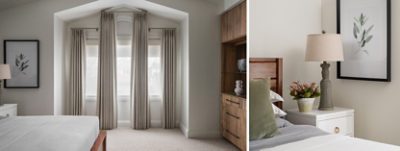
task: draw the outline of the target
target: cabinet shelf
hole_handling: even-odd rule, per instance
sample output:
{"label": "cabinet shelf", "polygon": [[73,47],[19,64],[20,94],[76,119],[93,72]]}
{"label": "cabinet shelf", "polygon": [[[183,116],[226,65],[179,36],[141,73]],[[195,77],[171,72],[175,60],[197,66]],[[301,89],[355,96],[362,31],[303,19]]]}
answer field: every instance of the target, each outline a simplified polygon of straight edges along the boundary
{"label": "cabinet shelf", "polygon": [[238,97],[245,99],[246,99],[247,94],[246,96],[246,94],[242,95],[237,95],[233,92],[223,92],[223,94],[226,94]]}
{"label": "cabinet shelf", "polygon": [[246,72],[221,72],[224,74],[232,74],[245,75],[248,73]]}

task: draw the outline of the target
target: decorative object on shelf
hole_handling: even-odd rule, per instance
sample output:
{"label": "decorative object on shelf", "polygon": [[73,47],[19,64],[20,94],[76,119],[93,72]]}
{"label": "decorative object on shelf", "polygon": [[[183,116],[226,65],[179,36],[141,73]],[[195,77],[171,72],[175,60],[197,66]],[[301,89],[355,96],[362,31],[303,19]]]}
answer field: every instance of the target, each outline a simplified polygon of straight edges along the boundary
{"label": "decorative object on shelf", "polygon": [[4,40],[4,63],[10,65],[11,77],[14,77],[11,79],[5,80],[4,88],[39,88],[39,40]]}
{"label": "decorative object on shelf", "polygon": [[297,81],[298,82],[293,82],[290,86],[290,95],[294,97],[292,98],[297,101],[300,113],[301,112],[308,112],[312,111],[314,104],[315,98],[320,96],[320,92],[318,87],[316,83],[310,83],[312,84],[305,83],[301,83]]}
{"label": "decorative object on shelf", "polygon": [[246,62],[247,62],[245,58],[241,59],[239,59],[237,63],[238,63],[238,68],[239,72],[246,72],[247,65]]}
{"label": "decorative object on shelf", "polygon": [[337,0],[338,9],[337,14],[338,18],[337,23],[337,32],[342,35],[344,46],[344,55],[345,61],[337,63],[337,78],[340,79],[366,80],[371,81],[379,81],[390,82],[391,78],[391,16],[391,0],[373,0],[369,1],[361,0]]}
{"label": "decorative object on shelf", "polygon": [[235,94],[239,96],[243,94],[243,81],[241,80],[237,80],[235,81],[236,85],[236,86],[234,90]]}
{"label": "decorative object on shelf", "polygon": [[343,47],[340,35],[336,34],[311,34],[313,35],[308,35],[307,46],[305,60],[308,61],[314,61],[323,62],[321,65],[322,70],[321,75],[322,73],[322,79],[320,83],[321,89],[321,95],[320,99],[319,110],[333,110],[333,105],[331,97],[331,82],[329,79],[329,69],[330,65],[328,62],[343,61]]}
{"label": "decorative object on shelf", "polygon": [[3,104],[1,97],[1,88],[2,80],[9,79],[11,79],[10,66],[7,64],[0,64],[0,106],[4,105]]}

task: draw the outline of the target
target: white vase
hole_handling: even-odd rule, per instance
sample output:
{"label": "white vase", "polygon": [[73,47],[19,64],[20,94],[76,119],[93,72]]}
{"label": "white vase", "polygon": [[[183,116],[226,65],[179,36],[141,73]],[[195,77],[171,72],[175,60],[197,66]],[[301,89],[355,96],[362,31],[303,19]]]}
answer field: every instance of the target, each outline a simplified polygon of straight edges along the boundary
{"label": "white vase", "polygon": [[247,63],[246,59],[239,59],[237,63],[239,72],[246,72],[246,66],[247,68],[246,61]]}
{"label": "white vase", "polygon": [[313,109],[314,104],[315,100],[315,98],[303,98],[298,100],[297,99],[298,107],[300,112],[311,112]]}
{"label": "white vase", "polygon": [[235,81],[236,85],[236,86],[234,90],[235,94],[238,95],[238,96],[243,94],[243,81],[241,80],[237,80]]}

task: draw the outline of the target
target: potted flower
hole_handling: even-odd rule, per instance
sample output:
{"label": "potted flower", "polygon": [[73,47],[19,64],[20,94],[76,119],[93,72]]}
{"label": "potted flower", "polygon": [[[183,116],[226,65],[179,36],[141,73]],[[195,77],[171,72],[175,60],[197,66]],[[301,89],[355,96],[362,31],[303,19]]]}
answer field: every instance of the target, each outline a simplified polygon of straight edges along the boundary
{"label": "potted flower", "polygon": [[310,84],[308,83],[301,83],[297,81],[298,82],[293,82],[290,86],[290,95],[294,97],[292,98],[297,101],[300,113],[301,112],[308,112],[312,111],[314,104],[315,98],[320,96],[320,92],[318,87],[316,83],[314,83],[314,82]]}

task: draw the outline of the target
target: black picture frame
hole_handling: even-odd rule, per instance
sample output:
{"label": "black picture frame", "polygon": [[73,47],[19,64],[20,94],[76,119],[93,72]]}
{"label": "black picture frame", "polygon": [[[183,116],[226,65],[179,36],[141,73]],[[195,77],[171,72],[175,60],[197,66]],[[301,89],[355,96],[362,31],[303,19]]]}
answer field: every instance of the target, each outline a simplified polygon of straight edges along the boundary
{"label": "black picture frame", "polygon": [[[7,83],[8,80],[4,80],[4,88],[9,88],[14,89],[21,88],[25,89],[26,88],[39,88],[40,86],[40,44],[39,40],[5,40],[3,41],[4,59],[4,63],[7,64],[11,64],[8,61],[7,58],[7,52],[11,50],[8,50],[8,43],[12,42],[17,43],[21,42],[22,43],[31,42],[36,44],[36,64],[33,65],[36,65],[36,75],[37,75],[35,79],[36,81],[36,83],[31,85],[24,85],[14,86]],[[10,65],[10,67],[11,73],[13,69],[12,69],[11,65]],[[11,78],[13,78],[12,76]]]}
{"label": "black picture frame", "polygon": [[[387,42],[386,65],[386,78],[377,78],[359,77],[355,77],[345,76],[341,75],[341,62],[337,62],[337,78],[339,79],[358,80],[371,81],[386,82],[390,82],[392,77],[391,76],[391,0],[386,0],[386,5],[387,11],[386,9],[387,19]],[[337,5],[337,10],[336,8],[337,14],[337,33],[340,34],[341,32],[341,0],[338,0],[336,1]],[[381,0],[383,1],[385,0]]]}

